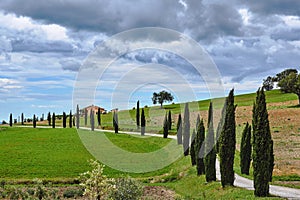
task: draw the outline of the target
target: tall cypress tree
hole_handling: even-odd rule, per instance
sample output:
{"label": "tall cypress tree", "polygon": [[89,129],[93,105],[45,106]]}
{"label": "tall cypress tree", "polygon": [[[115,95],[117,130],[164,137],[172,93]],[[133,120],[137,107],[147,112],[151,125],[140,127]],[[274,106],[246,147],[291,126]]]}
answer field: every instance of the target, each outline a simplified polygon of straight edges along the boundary
{"label": "tall cypress tree", "polygon": [[90,119],[91,131],[94,131],[95,123],[94,116],[94,112],[92,109],[90,112]]}
{"label": "tall cypress tree", "polygon": [[9,124],[11,128],[13,124],[13,120],[12,113],[10,113]]}
{"label": "tall cypress tree", "polygon": [[99,106],[97,113],[97,116],[98,126],[101,126],[101,110]]}
{"label": "tall cypress tree", "polygon": [[113,126],[116,134],[117,133],[118,133],[119,126],[118,123],[118,116],[117,112],[114,112],[113,115]]}
{"label": "tall cypress tree", "polygon": [[229,186],[233,186],[234,180],[234,172],[233,167],[234,161],[234,157],[236,145],[236,134],[235,111],[236,107],[234,104],[234,89],[232,89],[229,94],[227,98],[227,102],[226,109],[225,118],[224,122],[220,136],[219,145],[220,167],[221,179],[222,187]]}
{"label": "tall cypress tree", "polygon": [[249,175],[250,164],[251,160],[251,153],[252,149],[251,140],[251,127],[248,122],[247,123],[242,133],[242,136],[240,148],[240,163],[241,173],[244,174]]}
{"label": "tall cypress tree", "polygon": [[171,112],[169,109],[168,116],[168,129],[171,130],[172,128],[172,121]]}
{"label": "tall cypress tree", "polygon": [[145,135],[146,120],[145,117],[144,108],[142,108],[141,119],[141,134],[142,136]]}
{"label": "tall cypress tree", "polygon": [[214,134],[213,119],[213,106],[212,102],[210,102],[208,114],[208,129],[205,146],[205,155],[206,155],[204,160],[205,162],[205,170],[206,180],[207,182],[216,181],[216,170],[215,166],[216,162],[216,155]]}
{"label": "tall cypress tree", "polygon": [[80,116],[79,111],[80,113],[79,106],[77,103],[76,114],[76,128],[79,129],[80,125]]}
{"label": "tall cypress tree", "polygon": [[36,128],[36,117],[34,113],[33,118],[33,128]]}
{"label": "tall cypress tree", "polygon": [[188,103],[186,103],[185,106],[184,116],[183,129],[183,144],[184,156],[187,156],[189,153],[189,149],[190,133],[190,125],[189,114],[189,110]]}
{"label": "tall cypress tree", "polygon": [[137,103],[136,116],[136,123],[138,129],[140,126],[140,103],[138,99]]}
{"label": "tall cypress tree", "polygon": [[167,118],[167,114],[166,112],[163,124],[163,138],[167,138],[168,136],[169,124]]}
{"label": "tall cypress tree", "polygon": [[182,144],[182,121],[181,114],[179,114],[177,124],[177,144]]}
{"label": "tall cypress tree", "polygon": [[222,129],[224,124],[226,111],[227,103],[227,99],[226,97],[221,113],[221,117],[218,124],[216,134],[216,152],[219,153],[219,142]]}
{"label": "tall cypress tree", "polygon": [[52,118],[52,128],[55,128],[55,117],[56,119],[55,113],[53,113]]}
{"label": "tall cypress tree", "polygon": [[88,110],[86,109],[84,109],[84,116],[85,122],[85,126],[87,126],[87,121],[88,115],[87,117],[88,113]]}
{"label": "tall cypress tree", "polygon": [[252,121],[253,131],[253,166],[254,186],[255,190],[254,192],[255,196],[263,197],[268,196],[269,192],[269,182],[272,178],[272,173],[274,165],[273,143],[270,131],[268,116],[264,91],[263,89],[258,89],[257,94],[256,101],[253,107],[253,117]]}
{"label": "tall cypress tree", "polygon": [[48,122],[48,125],[51,126],[51,115],[49,111],[48,114],[47,118]]}
{"label": "tall cypress tree", "polygon": [[22,112],[21,117],[21,124],[24,125],[24,114]]}
{"label": "tall cypress tree", "polygon": [[70,109],[69,118],[69,128],[72,128],[72,122],[73,116],[72,115],[72,111]]}
{"label": "tall cypress tree", "polygon": [[66,118],[66,114],[67,113],[63,112],[63,128],[66,128],[66,120],[67,116]]}
{"label": "tall cypress tree", "polygon": [[198,113],[196,121],[196,131],[200,123],[200,115]]}
{"label": "tall cypress tree", "polygon": [[190,153],[192,166],[196,165],[196,149],[195,151],[196,147],[196,137],[195,130],[193,130],[191,141],[193,142],[191,142]]}
{"label": "tall cypress tree", "polygon": [[197,129],[196,142],[195,140],[196,146],[195,145],[196,154],[195,152],[196,156],[197,174],[199,176],[206,173],[205,172],[204,158],[205,142],[204,144],[205,136],[205,129],[203,121],[203,119],[201,119],[199,124],[198,125]]}

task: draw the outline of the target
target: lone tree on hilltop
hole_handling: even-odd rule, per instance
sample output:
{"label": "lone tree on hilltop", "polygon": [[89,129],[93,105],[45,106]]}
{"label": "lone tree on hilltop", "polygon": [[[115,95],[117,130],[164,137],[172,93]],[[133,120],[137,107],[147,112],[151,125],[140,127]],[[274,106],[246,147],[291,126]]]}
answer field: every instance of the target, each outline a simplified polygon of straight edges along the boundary
{"label": "lone tree on hilltop", "polygon": [[138,100],[137,102],[136,117],[136,124],[138,129],[140,125],[140,105],[139,107],[140,104]]}
{"label": "lone tree on hilltop", "polygon": [[144,108],[142,108],[141,119],[141,134],[142,136],[145,135],[146,120],[145,117]]}
{"label": "lone tree on hilltop", "polygon": [[234,89],[232,89],[229,94],[227,98],[227,102],[225,115],[224,122],[221,133],[219,143],[220,168],[221,177],[221,181],[222,187],[229,186],[233,186],[234,180],[234,172],[233,167],[234,161],[234,157],[236,146],[236,132],[235,111],[236,107],[234,104]]}
{"label": "lone tree on hilltop", "polygon": [[293,93],[297,95],[298,97],[298,101],[300,106],[300,74],[293,72],[290,73],[290,74],[283,78],[278,82],[278,86],[279,86],[281,91],[287,93]]}
{"label": "lone tree on hilltop", "polygon": [[177,124],[177,144],[180,144],[178,145],[182,144],[182,119],[181,114],[179,114]]}
{"label": "lone tree on hilltop", "polygon": [[154,104],[155,104],[159,103],[161,107],[161,109],[164,102],[169,102],[173,101],[174,97],[171,95],[172,94],[164,90],[158,93],[154,92],[153,95],[152,99],[153,103]]}
{"label": "lone tree on hilltop", "polygon": [[254,187],[255,191],[254,192],[255,196],[263,197],[268,196],[269,192],[269,183],[272,179],[272,173],[274,165],[273,142],[270,131],[268,116],[264,91],[263,89],[258,89],[257,94],[256,101],[253,107],[253,118],[252,122],[253,130],[253,167]]}
{"label": "lone tree on hilltop", "polygon": [[185,106],[184,116],[183,127],[183,144],[184,156],[187,156],[189,153],[189,149],[190,133],[190,121],[189,110],[188,103],[186,103]]}
{"label": "lone tree on hilltop", "polygon": [[242,133],[242,136],[240,150],[240,161],[241,173],[244,174],[249,175],[250,164],[251,160],[251,153],[252,149],[251,140],[251,127],[248,122],[247,123]]}

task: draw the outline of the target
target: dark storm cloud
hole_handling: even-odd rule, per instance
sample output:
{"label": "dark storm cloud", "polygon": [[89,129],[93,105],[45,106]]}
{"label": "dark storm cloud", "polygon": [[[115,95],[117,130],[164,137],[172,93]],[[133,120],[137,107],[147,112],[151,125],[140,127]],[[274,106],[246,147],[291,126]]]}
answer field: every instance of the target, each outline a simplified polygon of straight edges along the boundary
{"label": "dark storm cloud", "polygon": [[214,38],[219,36],[228,35],[241,35],[240,28],[242,25],[242,20],[236,9],[228,3],[207,5],[203,4],[201,0],[196,0],[186,1],[187,7],[177,1],[173,0],[162,0],[150,1],[146,0],[122,1],[121,0],[107,1],[90,0],[86,1],[62,0],[55,0],[49,1],[43,0],[39,1],[33,0],[27,0],[25,6],[23,1],[17,0],[4,0],[0,2],[0,8],[7,12],[12,12],[18,15],[25,15],[37,20],[41,20],[47,23],[53,23],[72,28],[74,30],[81,30],[98,31],[113,34],[132,28],[155,26],[156,27],[162,27],[174,29],[183,32],[191,33],[192,36],[198,39]]}

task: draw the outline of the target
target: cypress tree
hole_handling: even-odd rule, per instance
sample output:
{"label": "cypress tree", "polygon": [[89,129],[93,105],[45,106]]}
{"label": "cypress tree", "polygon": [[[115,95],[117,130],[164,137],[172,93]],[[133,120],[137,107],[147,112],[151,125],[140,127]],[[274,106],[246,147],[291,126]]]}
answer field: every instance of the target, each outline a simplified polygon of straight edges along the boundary
{"label": "cypress tree", "polygon": [[193,142],[191,142],[190,153],[192,166],[196,165],[196,152],[195,148],[196,144],[195,141],[196,143],[196,137],[195,130],[193,130],[191,141]]}
{"label": "cypress tree", "polygon": [[226,110],[227,104],[227,99],[226,97],[221,113],[221,117],[217,127],[216,136],[216,152],[219,153],[219,144],[220,136],[224,123]]}
{"label": "cypress tree", "polygon": [[53,113],[52,118],[52,128],[55,128],[55,116],[56,118],[55,113]]}
{"label": "cypress tree", "polygon": [[244,174],[249,175],[250,164],[251,160],[251,152],[252,148],[251,141],[251,127],[248,122],[247,123],[242,133],[242,136],[240,150],[240,163],[241,173]]}
{"label": "cypress tree", "polygon": [[196,121],[196,131],[200,123],[200,115],[198,113]]}
{"label": "cypress tree", "polygon": [[171,130],[172,128],[172,121],[171,112],[169,109],[168,116],[168,129]]}
{"label": "cypress tree", "polygon": [[90,112],[90,119],[91,131],[94,131],[95,123],[94,116],[94,112],[92,109]]}
{"label": "cypress tree", "polygon": [[205,129],[203,121],[203,119],[201,119],[199,125],[198,123],[196,139],[195,144],[196,144],[195,148],[196,152],[196,159],[197,171],[197,175],[199,176],[203,174],[205,174],[205,168],[204,161],[203,156],[204,158],[205,142],[204,144],[205,136]]}
{"label": "cypress tree", "polygon": [[136,123],[138,129],[140,126],[140,113],[139,100],[137,102],[136,116]]}
{"label": "cypress tree", "polygon": [[67,113],[63,112],[63,128],[66,128],[66,120],[67,116],[66,118],[66,114]]}
{"label": "cypress tree", "polygon": [[190,133],[190,129],[189,112],[188,103],[186,103],[185,106],[184,116],[183,129],[183,144],[184,156],[187,156],[189,153],[189,147]]}
{"label": "cypress tree", "polygon": [[77,125],[75,123],[75,116],[73,116],[73,121],[72,119],[73,125],[73,126]]}
{"label": "cypress tree", "polygon": [[11,128],[13,124],[13,120],[12,113],[10,113],[9,124]]}
{"label": "cypress tree", "polygon": [[253,107],[253,117],[252,121],[253,131],[253,166],[254,186],[255,190],[254,192],[255,196],[263,197],[268,196],[269,192],[269,182],[272,178],[272,173],[274,165],[273,143],[270,131],[268,116],[264,91],[262,88],[257,91],[256,101]]}
{"label": "cypress tree", "polygon": [[177,144],[182,144],[182,121],[181,114],[179,114],[177,124]]}
{"label": "cypress tree", "polygon": [[48,122],[48,125],[51,126],[51,115],[49,111],[48,114],[47,118]]}
{"label": "cypress tree", "polygon": [[73,116],[72,115],[72,111],[70,109],[69,118],[69,128],[72,128],[72,122]]}
{"label": "cypress tree", "polygon": [[145,117],[144,108],[142,108],[141,119],[141,134],[142,136],[145,135],[145,131],[146,123]]}
{"label": "cypress tree", "polygon": [[80,112],[78,103],[77,105],[76,112],[76,128],[79,129],[80,125],[80,117],[79,112]]}
{"label": "cypress tree", "polygon": [[233,167],[234,161],[234,157],[236,145],[236,135],[235,128],[236,130],[235,117],[235,111],[236,107],[234,104],[234,89],[232,89],[229,94],[227,98],[227,102],[225,115],[224,122],[220,136],[219,145],[220,166],[221,180],[222,187],[229,186],[233,186],[234,180],[234,172]]}
{"label": "cypress tree", "polygon": [[24,125],[24,114],[22,112],[21,117],[21,124]]}
{"label": "cypress tree", "polygon": [[165,115],[163,126],[163,138],[167,138],[168,136],[169,124],[167,118],[167,112]]}
{"label": "cypress tree", "polygon": [[101,126],[101,110],[99,106],[98,110],[97,115],[98,126]]}
{"label": "cypress tree", "polygon": [[208,129],[205,146],[205,155],[206,155],[204,160],[205,162],[205,170],[206,180],[207,182],[216,181],[216,170],[215,166],[216,162],[216,155],[214,135],[213,118],[213,105],[211,101],[210,104],[208,114]]}
{"label": "cypress tree", "polygon": [[88,116],[87,118],[88,113],[87,109],[84,109],[84,116],[85,122],[85,126],[87,126],[87,120]]}
{"label": "cypress tree", "polygon": [[36,117],[34,113],[33,118],[33,128],[36,128]]}
{"label": "cypress tree", "polygon": [[113,115],[113,126],[116,134],[117,132],[118,134],[118,128],[119,130],[118,123],[118,116],[116,112],[114,112]]}

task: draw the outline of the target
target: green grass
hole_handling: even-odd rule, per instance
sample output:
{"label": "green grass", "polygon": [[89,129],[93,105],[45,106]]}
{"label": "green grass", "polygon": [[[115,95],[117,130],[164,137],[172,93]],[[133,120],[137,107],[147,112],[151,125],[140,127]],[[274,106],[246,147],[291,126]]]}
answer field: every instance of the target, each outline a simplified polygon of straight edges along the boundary
{"label": "green grass", "polygon": [[93,158],[84,147],[81,142],[75,129],[57,129],[9,128],[2,128],[0,130],[0,150],[1,154],[0,159],[0,179],[31,179],[36,177],[46,179],[57,178],[61,179],[78,177],[79,174],[90,169],[87,160],[88,160]]}

